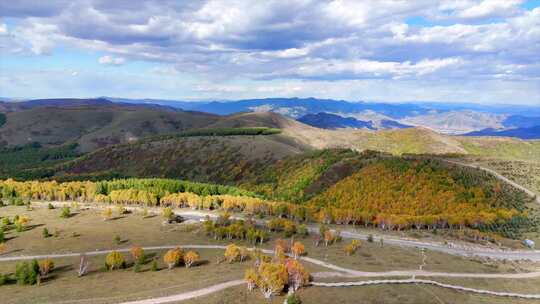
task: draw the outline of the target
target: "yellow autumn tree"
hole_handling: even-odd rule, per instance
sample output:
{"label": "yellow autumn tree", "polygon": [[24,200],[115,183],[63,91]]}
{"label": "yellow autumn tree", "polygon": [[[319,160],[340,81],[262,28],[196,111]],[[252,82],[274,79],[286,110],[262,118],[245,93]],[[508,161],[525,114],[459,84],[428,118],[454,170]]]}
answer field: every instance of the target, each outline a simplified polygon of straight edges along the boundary
{"label": "yellow autumn tree", "polygon": [[295,259],[299,259],[297,258],[305,253],[305,247],[301,242],[295,241],[291,249],[292,252]]}
{"label": "yellow autumn tree", "polygon": [[294,259],[287,259],[284,264],[287,271],[288,277],[288,287],[295,291],[302,287],[307,285],[309,283],[310,275],[303,265],[298,261]]}
{"label": "yellow autumn tree", "polygon": [[189,251],[185,254],[184,259],[184,263],[186,268],[190,268],[192,265],[200,260],[200,255],[195,251]]}
{"label": "yellow autumn tree", "polygon": [[181,263],[183,258],[183,251],[181,248],[177,247],[178,248],[168,250],[164,256],[163,259],[164,261],[167,265],[169,270],[170,270]]}
{"label": "yellow autumn tree", "polygon": [[130,249],[130,252],[135,263],[143,263],[145,258],[145,254],[143,248],[142,248],[139,246],[135,246]]}
{"label": "yellow autumn tree", "polygon": [[288,281],[288,274],[285,265],[278,263],[263,263],[259,266],[258,273],[260,278],[257,283],[257,285],[261,291],[265,298],[269,298],[274,295],[278,295],[282,292],[285,285]]}
{"label": "yellow autumn tree", "polygon": [[47,277],[50,272],[54,269],[54,262],[50,259],[46,259],[39,262],[39,271],[41,276],[43,277]]}
{"label": "yellow autumn tree", "polygon": [[237,245],[233,244],[231,244],[227,246],[224,254],[226,260],[230,263],[232,263],[238,260],[239,259],[241,254],[240,249]]}
{"label": "yellow autumn tree", "polygon": [[259,276],[257,272],[254,268],[251,267],[247,269],[245,273],[244,278],[247,283],[247,287],[249,291],[251,291],[255,289],[259,280],[260,280]]}
{"label": "yellow autumn tree", "polygon": [[120,268],[125,264],[125,260],[123,256],[120,252],[116,251],[112,251],[107,255],[106,260],[106,264],[110,271],[111,270],[112,270]]}

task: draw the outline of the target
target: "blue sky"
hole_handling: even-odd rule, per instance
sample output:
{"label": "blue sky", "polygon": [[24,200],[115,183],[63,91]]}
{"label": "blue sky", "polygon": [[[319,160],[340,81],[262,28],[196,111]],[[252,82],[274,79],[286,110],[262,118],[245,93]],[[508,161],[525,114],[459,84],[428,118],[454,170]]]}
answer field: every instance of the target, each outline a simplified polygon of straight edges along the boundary
{"label": "blue sky", "polygon": [[308,0],[282,1],[194,1],[62,0],[40,1],[0,1],[0,96],[31,98],[113,96],[133,98],[191,99],[232,99],[285,96],[333,98],[347,100],[473,102],[487,104],[540,104],[540,1],[502,0],[426,0],[408,1],[396,0],[318,1]]}

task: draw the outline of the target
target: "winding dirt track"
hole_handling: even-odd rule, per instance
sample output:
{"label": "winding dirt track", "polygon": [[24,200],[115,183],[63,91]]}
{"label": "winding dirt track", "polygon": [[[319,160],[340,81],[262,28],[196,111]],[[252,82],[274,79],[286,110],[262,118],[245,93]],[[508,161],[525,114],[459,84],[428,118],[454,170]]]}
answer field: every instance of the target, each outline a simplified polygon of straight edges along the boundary
{"label": "winding dirt track", "polygon": [[148,299],[138,300],[121,303],[123,304],[155,304],[177,302],[187,300],[217,292],[228,288],[240,285],[246,282],[243,280],[234,280],[218,284],[201,289],[174,295],[163,297]]}
{"label": "winding dirt track", "polygon": [[[327,276],[354,277],[403,277],[412,276],[435,277],[451,277],[474,278],[503,278],[510,279],[531,278],[540,277],[540,271],[536,272],[516,273],[460,273],[434,272],[419,270],[407,270],[376,272],[368,272],[355,270],[338,266],[318,259],[307,257],[299,257],[303,261],[317,265],[336,271],[336,272],[323,273]],[[131,248],[122,248],[122,249],[90,251],[86,252],[79,252],[56,254],[18,256],[12,256],[0,257],[0,262],[53,258],[77,257],[84,253],[88,256],[102,255],[107,254],[113,251],[124,252],[129,252]],[[164,250],[171,249],[178,247],[189,249],[216,249],[225,250],[227,246],[217,245],[204,245],[189,244],[185,245],[175,245],[153,246],[141,247],[146,251]],[[264,253],[273,254],[273,250],[261,249]],[[251,251],[253,248],[249,248]]]}
{"label": "winding dirt track", "polygon": [[[403,247],[416,248],[423,248],[458,256],[471,257],[475,256],[501,260],[528,260],[540,262],[540,250],[507,250],[493,249],[474,245],[466,246],[450,245],[437,242],[427,241],[423,241],[379,235],[372,235],[377,239],[384,237],[384,244]],[[216,214],[202,210],[197,210],[175,209],[174,213],[188,219],[200,220],[208,216],[212,218],[218,217]],[[369,234],[347,229],[343,229],[340,234],[343,238],[364,240],[368,240]],[[315,225],[308,225],[308,231],[311,233],[318,233],[319,227]],[[84,204],[84,208],[99,209],[104,209],[104,207],[94,204]],[[148,208],[149,212],[159,215],[162,211],[158,208]],[[141,210],[141,207],[133,206],[126,206],[126,210],[136,211]],[[71,202],[50,202],[56,206],[60,206],[69,205]],[[49,202],[34,201],[32,204],[46,206]],[[257,224],[263,225],[264,221],[258,219]],[[236,219],[244,219],[240,216],[232,216]]]}
{"label": "winding dirt track", "polygon": [[536,201],[540,204],[540,196],[537,196],[534,192],[519,184],[513,181],[502,175],[494,170],[474,164],[470,164],[444,159],[442,161],[456,165],[468,167],[477,169],[482,170],[491,174],[500,180],[511,185],[516,188],[524,192],[530,196],[532,197],[536,197]]}
{"label": "winding dirt track", "polygon": [[[420,280],[415,277],[473,278],[485,278],[494,279],[498,278],[507,279],[519,279],[540,277],[540,272],[516,273],[505,274],[499,273],[462,273],[432,272],[420,270],[408,270],[377,272],[365,272],[342,267],[316,259],[308,257],[300,257],[303,261],[321,266],[336,271],[334,272],[313,273],[314,278],[342,277],[347,278],[370,277],[412,277],[412,279],[400,280],[374,280],[358,282],[325,283],[323,282],[312,282],[312,286],[331,287],[358,286],[380,284],[429,284],[460,291],[464,291],[497,296],[517,297],[531,299],[540,299],[540,295],[532,294],[522,294],[499,292],[484,290],[480,290],[454,285],[445,284],[429,280]],[[245,280],[233,280],[197,290],[164,297],[131,301],[123,304],[152,304],[177,302],[203,296],[242,284]],[[16,261],[23,260],[53,258],[76,257],[83,253],[64,253],[62,254],[32,255],[30,256],[14,256],[0,257],[0,262]],[[227,246],[215,245],[167,245],[165,246],[155,246],[143,247],[144,250],[148,251],[169,249],[178,247],[196,249],[225,249]],[[114,250],[100,250],[96,251],[83,252],[88,256],[95,255],[103,255],[109,253]],[[120,252],[128,252],[130,248],[114,249]],[[262,249],[264,253],[273,254],[272,250]]]}

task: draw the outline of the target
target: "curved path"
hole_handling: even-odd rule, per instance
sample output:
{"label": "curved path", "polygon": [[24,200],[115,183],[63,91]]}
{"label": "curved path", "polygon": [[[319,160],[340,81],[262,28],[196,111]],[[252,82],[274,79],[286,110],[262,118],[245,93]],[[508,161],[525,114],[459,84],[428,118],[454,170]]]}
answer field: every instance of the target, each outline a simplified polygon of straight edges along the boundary
{"label": "curved path", "polygon": [[459,162],[446,159],[441,159],[442,161],[456,165],[468,167],[477,169],[482,170],[491,174],[500,180],[511,185],[516,188],[524,192],[533,198],[536,197],[536,201],[540,204],[540,196],[537,196],[537,194],[525,187],[511,180],[492,169],[486,168],[474,163],[469,164],[467,163]]}
{"label": "curved path", "polygon": [[[540,277],[540,271],[535,272],[515,273],[460,273],[434,272],[419,270],[405,270],[377,272],[368,272],[355,270],[338,266],[324,261],[309,257],[299,257],[303,261],[324,267],[338,272],[330,272],[324,273],[324,276],[361,277],[393,277],[414,276],[437,277],[453,277],[476,278],[504,278],[508,279],[531,278]],[[0,257],[0,262],[4,262],[24,260],[54,258],[77,257],[83,254],[89,256],[102,255],[107,254],[113,251],[124,252],[129,252],[131,248],[124,248],[120,249],[100,250],[86,252],[54,254],[19,256],[12,256]],[[189,249],[217,249],[224,250],[228,246],[218,245],[195,245],[190,244],[186,245],[176,245],[154,246],[141,247],[146,251],[162,250],[171,249],[178,247]],[[273,254],[273,250],[261,249],[264,253]],[[255,248],[249,248],[250,251]]]}
{"label": "curved path", "polygon": [[[340,277],[405,277],[412,276],[412,279],[400,280],[375,280],[355,282],[328,283],[322,282],[312,282],[311,285],[325,287],[359,286],[381,284],[429,284],[437,286],[456,290],[498,296],[516,297],[530,299],[540,299],[540,295],[532,294],[522,294],[490,291],[486,290],[480,290],[461,286],[451,285],[429,280],[425,280],[415,279],[416,276],[435,277],[491,278],[492,279],[496,278],[515,279],[540,277],[540,272],[518,273],[512,273],[508,274],[500,273],[460,273],[432,272],[420,270],[411,270],[376,272],[365,272],[342,267],[316,259],[308,257],[300,257],[301,260],[334,270],[339,272],[326,272],[313,274],[315,278]],[[203,296],[229,288],[243,284],[245,280],[233,280],[197,290],[169,296],[131,301],[122,304],[155,304],[177,302]],[[24,256],[16,256],[0,257],[0,262],[36,259],[52,258],[75,257],[79,256],[84,253],[64,253],[62,254],[55,254]],[[227,246],[217,245],[168,245],[166,246],[155,246],[143,247],[143,249],[148,251],[169,249],[179,247],[197,249],[225,249]],[[101,255],[109,253],[115,250],[101,250],[95,251],[83,252],[87,255]],[[114,249],[120,252],[128,252],[130,248]],[[273,250],[261,249],[266,253],[273,253]]]}
{"label": "curved path", "polygon": [[[413,248],[422,248],[454,255],[466,257],[483,257],[500,260],[528,260],[540,262],[540,250],[508,250],[494,249],[473,245],[468,246],[452,245],[452,246],[438,242],[432,242],[378,235],[372,235],[377,239],[383,237],[385,245],[390,245]],[[188,210],[184,209],[174,209],[175,214],[179,215],[187,219],[201,220],[208,216],[212,218],[216,218],[217,214],[202,210]],[[347,229],[343,229],[340,235],[344,238],[352,239],[367,240],[370,234]],[[318,233],[319,227],[315,225],[308,225],[308,231],[311,233]],[[95,209],[104,209],[105,207],[95,205],[85,204],[84,207]],[[155,208],[147,208],[150,213],[161,214],[161,209]],[[69,202],[50,202],[55,206],[69,205]],[[126,206],[126,209],[135,211],[143,208],[136,206]],[[49,202],[33,202],[33,204],[40,205],[47,205]],[[257,224],[264,224],[262,220],[257,220]],[[233,218],[240,219],[244,219],[240,216],[233,216]]]}
{"label": "curved path", "polygon": [[218,284],[201,289],[174,295],[156,298],[147,299],[124,302],[121,304],[156,304],[176,302],[187,300],[206,295],[226,289],[232,287],[240,285],[246,282],[243,280],[234,280]]}
{"label": "curved path", "polygon": [[493,291],[470,288],[457,285],[446,284],[435,281],[429,280],[410,279],[408,280],[378,280],[370,281],[348,282],[327,283],[323,282],[312,282],[311,285],[321,287],[338,287],[361,286],[373,285],[388,284],[423,284],[432,285],[453,290],[469,292],[488,295],[496,296],[509,297],[513,297],[527,299],[540,299],[540,294],[524,294],[504,292],[497,292]]}

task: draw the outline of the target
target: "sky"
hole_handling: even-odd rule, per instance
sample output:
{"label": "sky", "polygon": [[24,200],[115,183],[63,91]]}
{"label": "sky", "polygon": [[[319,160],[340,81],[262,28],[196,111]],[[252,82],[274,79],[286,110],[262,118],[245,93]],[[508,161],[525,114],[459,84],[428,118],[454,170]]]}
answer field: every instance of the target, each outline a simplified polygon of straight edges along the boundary
{"label": "sky", "polygon": [[89,97],[101,96],[185,100],[217,100],[274,97],[309,97],[388,102],[413,101],[470,102],[485,104],[517,104],[540,105],[540,0],[414,0],[376,0],[336,1],[294,0],[281,1],[235,0],[176,1],[168,0],[77,0],[0,1],[0,96],[26,98]]}

